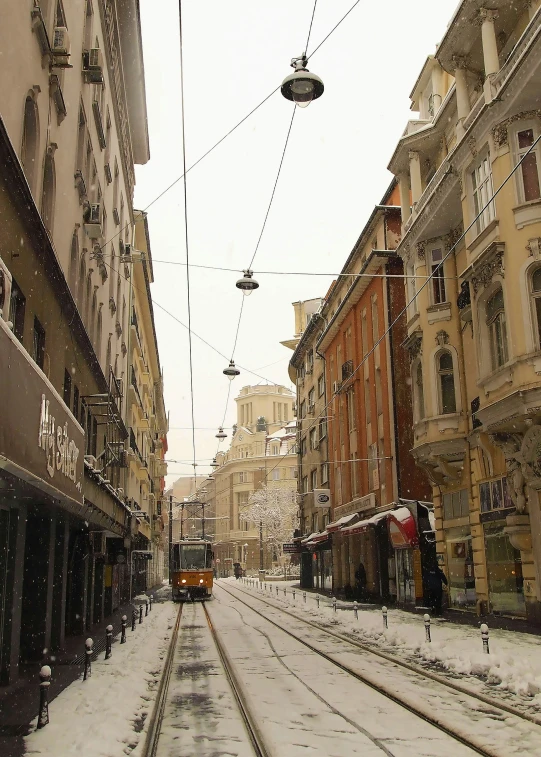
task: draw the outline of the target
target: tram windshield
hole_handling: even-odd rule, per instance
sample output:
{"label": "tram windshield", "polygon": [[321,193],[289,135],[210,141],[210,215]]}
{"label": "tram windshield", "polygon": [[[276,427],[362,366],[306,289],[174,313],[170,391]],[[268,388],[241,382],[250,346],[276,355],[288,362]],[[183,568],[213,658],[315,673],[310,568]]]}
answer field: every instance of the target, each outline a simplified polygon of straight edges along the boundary
{"label": "tram windshield", "polygon": [[182,570],[195,570],[210,567],[208,563],[210,559],[210,552],[206,544],[182,544],[180,545],[175,545],[174,554],[174,568]]}

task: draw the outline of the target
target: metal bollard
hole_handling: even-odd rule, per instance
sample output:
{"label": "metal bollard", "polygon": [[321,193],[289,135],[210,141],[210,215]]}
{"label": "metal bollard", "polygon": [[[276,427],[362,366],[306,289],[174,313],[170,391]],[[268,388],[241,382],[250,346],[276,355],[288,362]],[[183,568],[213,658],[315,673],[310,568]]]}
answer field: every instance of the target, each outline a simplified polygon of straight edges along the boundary
{"label": "metal bollard", "polygon": [[384,629],[388,629],[388,612],[387,607],[383,606],[382,609],[383,625]]}
{"label": "metal bollard", "polygon": [[148,601],[145,601],[145,617],[149,616],[148,615]]}
{"label": "metal bollard", "polygon": [[112,644],[113,626],[109,624],[106,628],[106,640],[105,655],[105,659],[109,659],[112,655]]}
{"label": "metal bollard", "polygon": [[85,642],[85,660],[83,680],[87,680],[87,678],[91,677],[91,657],[93,653],[93,642],[92,638],[88,638]]}
{"label": "metal bollard", "polygon": [[317,609],[318,608],[319,610],[320,604],[320,597],[318,593],[316,596]]}
{"label": "metal bollard", "polygon": [[332,600],[333,613],[336,613],[337,607],[337,601],[335,597],[333,597]]}
{"label": "metal bollard", "polygon": [[305,590],[303,593],[303,603],[306,604],[306,601],[307,595]]}
{"label": "metal bollard", "polygon": [[132,621],[131,630],[134,631],[135,631],[136,622],[137,618],[137,612],[135,608],[132,611]]}
{"label": "metal bollard", "polygon": [[127,620],[127,616],[123,615],[121,619],[121,638],[120,643],[122,644],[126,643],[126,634]]}
{"label": "metal bollard", "polygon": [[358,619],[358,609],[357,602],[354,602],[353,605],[353,610],[355,619]]}
{"label": "metal bollard", "polygon": [[276,596],[278,596],[278,590],[279,592],[278,587],[279,586],[274,587],[276,588]]}
{"label": "metal bollard", "polygon": [[267,583],[265,583],[264,586],[265,591],[267,591]]}
{"label": "metal bollard", "polygon": [[429,615],[425,613],[424,618],[426,640],[427,642],[431,642],[431,630],[430,626],[431,620]]}
{"label": "metal bollard", "polygon": [[149,612],[153,611],[152,610],[153,598],[151,594],[149,597]]}
{"label": "metal bollard", "polygon": [[39,674],[40,680],[40,698],[38,719],[37,728],[39,729],[44,727],[49,723],[48,700],[48,694],[51,678],[51,669],[48,665],[44,665],[41,669]]}
{"label": "metal bollard", "polygon": [[284,596],[285,598],[287,595],[287,589],[285,586],[283,590]]}
{"label": "metal bollard", "polygon": [[293,599],[294,603],[295,602],[296,592],[294,588],[292,591]]}
{"label": "metal bollard", "polygon": [[484,653],[489,654],[489,630],[487,624],[481,624],[480,629],[482,638],[483,648]]}
{"label": "metal bollard", "polygon": [[142,624],[143,620],[143,608],[142,603],[139,608],[139,624]]}

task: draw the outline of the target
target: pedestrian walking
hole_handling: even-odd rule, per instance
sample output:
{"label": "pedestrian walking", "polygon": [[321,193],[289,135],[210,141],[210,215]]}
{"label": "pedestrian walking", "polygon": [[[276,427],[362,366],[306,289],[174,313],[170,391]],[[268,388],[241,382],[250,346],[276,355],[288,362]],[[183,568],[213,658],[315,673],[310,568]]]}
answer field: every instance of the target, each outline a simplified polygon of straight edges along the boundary
{"label": "pedestrian walking", "polygon": [[358,567],[355,572],[356,588],[356,595],[358,600],[361,601],[365,600],[367,579],[366,576],[366,571],[362,562],[360,562]]}
{"label": "pedestrian walking", "polygon": [[441,615],[442,607],[443,585],[448,585],[447,579],[444,573],[437,564],[428,571],[427,577],[428,603],[432,610],[433,615]]}

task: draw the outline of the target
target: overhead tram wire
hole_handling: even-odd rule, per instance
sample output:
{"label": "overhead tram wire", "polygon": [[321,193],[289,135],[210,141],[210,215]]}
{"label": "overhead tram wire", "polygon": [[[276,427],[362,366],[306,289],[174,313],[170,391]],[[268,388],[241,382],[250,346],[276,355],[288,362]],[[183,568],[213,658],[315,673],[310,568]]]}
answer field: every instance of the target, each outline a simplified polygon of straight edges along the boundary
{"label": "overhead tram wire", "polygon": [[184,79],[183,40],[182,9],[182,0],[179,0],[179,33],[181,100],[181,123],[182,145],[183,174],[184,206],[185,245],[186,249],[186,276],[188,319],[189,367],[191,408],[192,430],[193,472],[195,477],[197,464],[196,459],[195,424],[194,393],[192,336],[191,323],[191,299],[190,284],[189,261],[189,243],[188,220],[186,164],[185,116]]}
{"label": "overhead tram wire", "polygon": [[317,0],[315,0],[310,23],[307,39],[305,47],[305,52],[307,53],[310,40],[311,33],[317,4]]}
{"label": "overhead tram wire", "polygon": [[[511,179],[526,158],[537,146],[541,140],[540,134],[502,182],[486,203],[479,211],[445,255],[442,260],[422,285],[400,311],[381,336],[375,343],[352,372],[350,378],[356,374],[387,336],[398,322],[407,312],[410,307],[420,294],[433,278],[437,277],[439,269],[443,270],[444,263],[450,257],[461,242],[465,239],[466,235],[486,210],[494,201],[497,196]],[[319,414],[306,429],[307,436],[327,411],[334,399],[338,396],[338,392],[334,392]],[[266,474],[264,480],[267,481],[269,476],[289,453],[287,452],[280,456],[276,463]]]}
{"label": "overhead tram wire", "polygon": [[307,53],[307,60],[309,60],[320,48],[326,41],[342,23],[349,15],[360,2],[360,0],[356,0],[356,1],[346,13],[323,39],[314,49],[309,56]]}

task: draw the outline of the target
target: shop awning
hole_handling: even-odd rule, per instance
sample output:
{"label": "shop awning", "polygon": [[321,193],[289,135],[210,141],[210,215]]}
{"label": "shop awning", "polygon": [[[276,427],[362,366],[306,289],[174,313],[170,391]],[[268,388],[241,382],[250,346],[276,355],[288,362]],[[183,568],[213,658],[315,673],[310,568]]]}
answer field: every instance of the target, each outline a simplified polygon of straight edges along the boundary
{"label": "shop awning", "polygon": [[358,518],[358,513],[352,513],[354,514],[347,515],[341,518],[334,522],[327,525],[327,532],[332,533],[337,531],[341,529],[345,526],[351,524],[354,520]]}
{"label": "shop awning", "polygon": [[391,513],[391,511],[387,511],[382,513],[378,513],[370,518],[356,523],[341,529],[341,534],[350,535],[365,533],[371,526],[375,526],[379,522],[387,518]]}
{"label": "shop awning", "polygon": [[410,548],[418,546],[419,541],[416,522],[409,508],[402,507],[395,510],[388,512],[388,524],[389,536],[392,544],[395,549]]}
{"label": "shop awning", "polygon": [[314,539],[314,537],[318,536],[318,532],[313,532],[313,533],[306,537],[302,539],[301,544],[305,545],[306,544]]}
{"label": "shop awning", "polygon": [[326,530],[322,532],[314,533],[301,542],[305,546],[310,548],[326,541],[329,539],[329,535]]}

